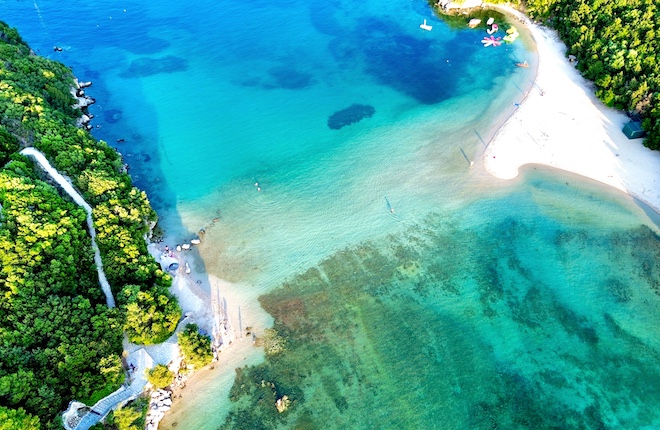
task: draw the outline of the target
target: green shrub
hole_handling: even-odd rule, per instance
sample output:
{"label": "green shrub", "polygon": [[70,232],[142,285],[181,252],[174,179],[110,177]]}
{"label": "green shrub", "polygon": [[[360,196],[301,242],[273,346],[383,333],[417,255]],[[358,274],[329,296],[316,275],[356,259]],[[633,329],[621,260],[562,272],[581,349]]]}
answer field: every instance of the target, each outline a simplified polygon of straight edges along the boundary
{"label": "green shrub", "polygon": [[158,364],[148,372],[148,380],[156,389],[160,389],[164,388],[168,386],[172,383],[174,379],[174,375],[172,371],[170,371],[168,367],[162,364]]}

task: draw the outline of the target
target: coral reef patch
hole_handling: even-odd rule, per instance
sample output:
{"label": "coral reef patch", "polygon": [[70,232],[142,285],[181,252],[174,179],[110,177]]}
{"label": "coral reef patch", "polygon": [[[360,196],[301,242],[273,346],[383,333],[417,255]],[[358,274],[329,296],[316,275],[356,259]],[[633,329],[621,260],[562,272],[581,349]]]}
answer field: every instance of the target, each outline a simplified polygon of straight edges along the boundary
{"label": "coral reef patch", "polygon": [[[233,404],[222,429],[264,428],[340,429],[344,428],[541,429],[641,428],[660,421],[656,405],[660,398],[659,350],[640,323],[656,326],[658,319],[644,320],[637,315],[651,315],[660,303],[655,291],[658,275],[652,261],[659,259],[660,237],[648,227],[597,230],[560,223],[536,215],[519,217],[503,214],[477,225],[442,214],[431,214],[405,231],[342,249],[258,299],[275,323],[261,340],[267,360],[258,366],[239,368],[230,395]],[[479,204],[465,210],[469,219],[485,207]]]}

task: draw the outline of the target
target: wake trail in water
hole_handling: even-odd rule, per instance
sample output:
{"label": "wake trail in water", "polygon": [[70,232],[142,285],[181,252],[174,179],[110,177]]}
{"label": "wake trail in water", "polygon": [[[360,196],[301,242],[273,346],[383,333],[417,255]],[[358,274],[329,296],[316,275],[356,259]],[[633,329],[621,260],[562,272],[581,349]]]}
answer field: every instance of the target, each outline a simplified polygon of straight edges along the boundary
{"label": "wake trail in water", "polygon": [[40,9],[38,5],[37,0],[33,0],[33,5],[38,17],[38,19],[40,23],[47,40],[53,40],[53,39],[47,28],[46,24]]}
{"label": "wake trail in water", "polygon": [[46,26],[42,15],[36,0],[34,0],[33,4],[38,16],[40,22],[44,30],[46,31]]}

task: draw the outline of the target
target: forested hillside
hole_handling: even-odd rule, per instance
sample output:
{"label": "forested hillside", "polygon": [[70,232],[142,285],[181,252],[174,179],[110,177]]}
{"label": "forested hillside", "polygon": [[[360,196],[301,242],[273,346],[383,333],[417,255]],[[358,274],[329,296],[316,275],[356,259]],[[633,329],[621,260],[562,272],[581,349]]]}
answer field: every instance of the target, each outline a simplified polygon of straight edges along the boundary
{"label": "forested hillside", "polygon": [[[124,378],[120,360],[122,332],[126,331],[132,341],[145,344],[162,342],[173,332],[180,317],[180,308],[168,290],[172,280],[147,252],[145,238],[156,217],[144,193],[132,187],[130,177],[124,173],[121,158],[114,150],[75,125],[80,112],[70,91],[74,84],[72,71],[63,65],[34,55],[15,30],[0,21],[0,425],[3,429],[58,428],[59,415],[73,398],[90,404],[117,388]],[[118,309],[109,309],[99,285],[83,211],[49,183],[43,173],[17,151],[26,146],[33,146],[42,151],[59,171],[69,177],[93,209],[93,217],[105,270],[117,301]]]}
{"label": "forested hillside", "polygon": [[595,83],[597,96],[608,106],[638,114],[643,118],[643,128],[649,133],[644,145],[656,150],[660,149],[660,63],[657,56],[660,51],[660,3],[656,0],[490,0],[491,3],[512,3],[520,6],[533,18],[538,19],[558,30],[568,49],[568,53],[577,56],[577,66],[584,76]]}

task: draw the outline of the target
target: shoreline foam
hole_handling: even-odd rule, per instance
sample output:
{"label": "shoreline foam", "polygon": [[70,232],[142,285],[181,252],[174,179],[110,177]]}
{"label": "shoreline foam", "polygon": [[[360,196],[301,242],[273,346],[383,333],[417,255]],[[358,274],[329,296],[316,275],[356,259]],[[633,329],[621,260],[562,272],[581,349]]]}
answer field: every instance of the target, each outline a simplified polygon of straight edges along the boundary
{"label": "shoreline foam", "polygon": [[[660,213],[660,154],[643,146],[641,140],[630,140],[620,131],[629,118],[623,113],[607,107],[595,97],[592,84],[581,76],[564,55],[566,47],[555,31],[528,21],[527,26],[536,41],[539,65],[533,88],[519,104],[518,108],[497,132],[486,149],[483,158],[485,169],[494,176],[501,179],[511,179],[517,177],[521,166],[529,164],[540,164],[575,173],[614,187],[641,201]],[[520,13],[510,8],[498,6],[496,8],[520,18]]]}

